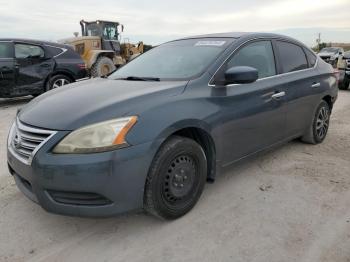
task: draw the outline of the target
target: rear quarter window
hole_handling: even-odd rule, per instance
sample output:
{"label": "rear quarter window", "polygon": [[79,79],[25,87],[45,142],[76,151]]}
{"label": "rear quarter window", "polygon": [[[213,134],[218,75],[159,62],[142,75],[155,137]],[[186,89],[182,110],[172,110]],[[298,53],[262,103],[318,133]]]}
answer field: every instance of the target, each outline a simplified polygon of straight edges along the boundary
{"label": "rear quarter window", "polygon": [[295,71],[306,69],[308,68],[308,64],[307,61],[306,56],[302,48],[298,45],[287,42],[281,41],[277,41],[276,44],[280,59],[280,63],[282,68],[282,73],[294,72]]}
{"label": "rear quarter window", "polygon": [[317,59],[316,53],[315,55],[312,51],[311,51],[308,49],[304,48],[304,50],[306,54],[309,64],[309,66],[310,68],[315,66]]}
{"label": "rear quarter window", "polygon": [[57,47],[45,46],[45,48],[48,52],[48,54],[50,57],[54,57],[59,55],[59,54],[63,53],[63,50],[62,49]]}

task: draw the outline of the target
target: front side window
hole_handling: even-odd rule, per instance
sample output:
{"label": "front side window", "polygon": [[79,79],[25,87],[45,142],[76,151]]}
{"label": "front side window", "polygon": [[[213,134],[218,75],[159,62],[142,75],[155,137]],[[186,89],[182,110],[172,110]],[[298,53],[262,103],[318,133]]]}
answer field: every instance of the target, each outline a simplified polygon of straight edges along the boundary
{"label": "front side window", "polygon": [[13,58],[12,43],[8,42],[0,42],[0,58]]}
{"label": "front side window", "polygon": [[276,41],[277,48],[279,53],[280,61],[280,62],[282,66],[282,73],[286,73],[300,70],[307,69],[308,67],[307,59],[303,50],[300,46],[287,42],[280,41]]}
{"label": "front side window", "polygon": [[44,51],[41,47],[33,45],[25,44],[15,44],[15,57],[18,58],[43,58],[44,56]]}
{"label": "front side window", "polygon": [[213,61],[215,61],[218,57],[234,40],[234,38],[206,38],[202,39],[192,39],[173,41],[152,49],[141,55],[128,63],[119,69],[108,78],[112,79],[116,79],[132,77],[147,77],[158,78],[161,80],[188,80],[199,75],[205,71]]}
{"label": "front side window", "polygon": [[100,36],[101,34],[101,28],[96,24],[88,24],[86,27],[87,36]]}
{"label": "front side window", "polygon": [[231,59],[227,64],[227,69],[237,66],[247,66],[252,67],[258,70],[259,78],[263,78],[271,76],[276,75],[276,70],[273,50],[272,45],[270,41],[259,41],[247,45],[240,49]]}

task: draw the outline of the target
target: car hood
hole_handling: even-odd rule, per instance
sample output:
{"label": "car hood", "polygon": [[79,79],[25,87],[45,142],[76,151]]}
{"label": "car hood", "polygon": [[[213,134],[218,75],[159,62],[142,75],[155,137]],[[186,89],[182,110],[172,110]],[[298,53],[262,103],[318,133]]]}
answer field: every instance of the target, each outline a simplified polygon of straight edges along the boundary
{"label": "car hood", "polygon": [[320,56],[331,56],[336,55],[336,52],[321,52],[317,54]]}
{"label": "car hood", "polygon": [[113,80],[100,78],[90,80],[82,81],[53,90],[42,95],[33,100],[19,112],[18,117],[21,122],[37,127],[54,130],[74,130],[80,127],[91,124],[120,117],[142,113],[140,111],[169,97],[181,94],[189,81],[172,81],[166,82]]}

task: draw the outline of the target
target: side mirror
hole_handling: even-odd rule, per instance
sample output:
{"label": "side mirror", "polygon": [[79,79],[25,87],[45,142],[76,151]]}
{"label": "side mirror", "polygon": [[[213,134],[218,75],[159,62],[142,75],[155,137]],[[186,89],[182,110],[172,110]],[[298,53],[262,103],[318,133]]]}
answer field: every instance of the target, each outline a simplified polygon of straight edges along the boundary
{"label": "side mirror", "polygon": [[225,81],[226,85],[229,84],[244,84],[251,83],[255,82],[258,78],[258,70],[252,67],[244,66],[237,66],[235,67],[229,68],[225,73]]}

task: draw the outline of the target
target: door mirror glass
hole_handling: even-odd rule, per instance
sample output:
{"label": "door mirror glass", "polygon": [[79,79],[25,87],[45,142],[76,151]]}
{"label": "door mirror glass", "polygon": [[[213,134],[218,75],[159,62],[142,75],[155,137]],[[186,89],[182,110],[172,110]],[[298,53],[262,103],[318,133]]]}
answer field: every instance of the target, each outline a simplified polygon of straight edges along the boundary
{"label": "door mirror glass", "polygon": [[252,67],[246,66],[236,66],[228,69],[225,73],[225,83],[226,85],[231,84],[244,84],[251,83],[255,82],[258,78],[258,70]]}

